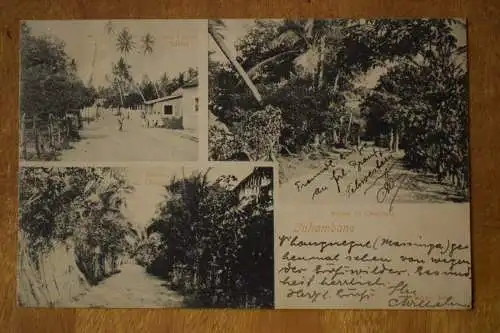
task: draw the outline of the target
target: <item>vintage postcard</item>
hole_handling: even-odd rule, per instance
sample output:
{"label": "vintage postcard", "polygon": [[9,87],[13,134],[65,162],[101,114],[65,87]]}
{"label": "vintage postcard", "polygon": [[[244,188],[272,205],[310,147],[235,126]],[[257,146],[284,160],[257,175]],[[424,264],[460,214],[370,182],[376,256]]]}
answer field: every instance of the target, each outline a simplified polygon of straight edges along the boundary
{"label": "vintage postcard", "polygon": [[472,307],[469,178],[467,28],[464,19],[262,19],[30,21],[21,23],[20,95],[18,305],[28,307],[183,308],[356,309],[468,309]]}

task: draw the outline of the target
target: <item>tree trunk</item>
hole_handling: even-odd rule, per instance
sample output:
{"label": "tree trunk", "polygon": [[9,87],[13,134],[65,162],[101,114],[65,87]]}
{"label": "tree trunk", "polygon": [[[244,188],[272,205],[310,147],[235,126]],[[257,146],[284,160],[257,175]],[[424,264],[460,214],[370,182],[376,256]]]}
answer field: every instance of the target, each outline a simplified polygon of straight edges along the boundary
{"label": "tree trunk", "polygon": [[389,136],[389,142],[388,147],[390,151],[393,151],[394,136],[394,132],[392,128],[391,128]]}
{"label": "tree trunk", "polygon": [[155,82],[153,82],[153,86],[154,86],[156,92],[157,98],[160,98],[161,97],[159,93],[159,88],[158,90],[157,83]]}
{"label": "tree trunk", "polygon": [[314,136],[313,148],[316,150],[319,148],[320,144],[320,136],[317,132]]}
{"label": "tree trunk", "polygon": [[[121,104],[123,107],[124,103],[124,100],[120,84],[118,87],[118,88],[120,99]],[[120,109],[118,106],[118,110]]]}
{"label": "tree trunk", "polygon": [[209,25],[209,33],[221,51],[232,65],[244,81],[251,91],[253,95],[260,104],[262,102],[262,98],[256,87],[250,78],[245,71],[241,66],[236,59],[231,53],[228,48],[221,36],[219,36],[215,30]]}
{"label": "tree trunk", "polygon": [[131,80],[130,80],[132,84],[140,95],[144,103],[146,103],[146,100],[142,92],[139,87],[133,80],[132,78]]}
{"label": "tree trunk", "polygon": [[399,130],[396,130],[395,135],[394,143],[394,147],[393,151],[397,153],[399,152]]}
{"label": "tree trunk", "polygon": [[325,47],[326,47],[325,42],[326,36],[322,36],[321,38],[320,47],[319,67],[318,82],[318,88],[321,89],[323,85],[324,76],[324,72],[325,52],[326,54]]}
{"label": "tree trunk", "polygon": [[333,130],[333,142],[334,144],[338,144],[338,135],[337,130],[335,127]]}
{"label": "tree trunk", "polygon": [[345,145],[347,146],[349,142],[349,139],[351,135],[351,129],[352,119],[353,115],[351,110],[350,114],[350,118],[349,119],[347,131],[345,137]]}
{"label": "tree trunk", "polygon": [[41,157],[41,153],[39,143],[39,133],[36,120],[36,116],[34,116],[33,119],[33,129],[35,141],[35,148],[37,156],[37,158],[39,158]]}
{"label": "tree trunk", "polygon": [[335,78],[334,83],[333,92],[336,93],[338,89],[339,84],[340,70],[338,70],[338,71]]}
{"label": "tree trunk", "polygon": [[54,135],[53,122],[53,118],[51,114],[50,113],[49,117],[48,136],[49,134],[49,148],[55,147],[54,146]]}

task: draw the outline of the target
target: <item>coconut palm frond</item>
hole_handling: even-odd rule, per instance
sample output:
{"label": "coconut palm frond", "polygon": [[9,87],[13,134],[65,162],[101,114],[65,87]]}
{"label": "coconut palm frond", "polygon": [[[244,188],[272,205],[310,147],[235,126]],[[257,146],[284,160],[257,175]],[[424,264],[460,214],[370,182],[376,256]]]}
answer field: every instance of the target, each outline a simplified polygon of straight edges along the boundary
{"label": "coconut palm frond", "polygon": [[295,55],[299,55],[301,51],[295,50],[289,50],[280,53],[264,60],[258,63],[248,70],[247,74],[248,74],[251,79],[253,77],[258,73],[267,65],[277,61],[280,59],[284,58],[287,56]]}
{"label": "coconut palm frond", "polygon": [[454,52],[455,55],[463,55],[467,53],[467,45],[463,45],[465,46],[458,47]]}
{"label": "coconut palm frond", "polygon": [[126,55],[132,52],[135,47],[135,43],[132,35],[127,28],[125,28],[118,34],[116,46],[118,51],[121,53]]}
{"label": "coconut palm frond", "polygon": [[153,52],[153,48],[155,44],[155,38],[150,33],[146,33],[142,38],[141,40],[142,44],[142,49],[144,54],[152,54]]}
{"label": "coconut palm frond", "polygon": [[283,45],[294,45],[300,41],[304,40],[296,31],[292,30],[287,30],[282,33],[275,38],[275,39],[270,42],[270,47],[273,48],[277,48]]}
{"label": "coconut palm frond", "polygon": [[310,38],[313,36],[313,32],[315,23],[315,20],[313,19],[308,19],[305,23],[304,25],[304,29],[307,37]]}
{"label": "coconut palm frond", "polygon": [[208,23],[208,29],[210,34],[215,34],[222,39],[224,39],[223,31],[227,28],[227,27],[224,21],[220,19],[215,19],[217,20],[209,20]]}

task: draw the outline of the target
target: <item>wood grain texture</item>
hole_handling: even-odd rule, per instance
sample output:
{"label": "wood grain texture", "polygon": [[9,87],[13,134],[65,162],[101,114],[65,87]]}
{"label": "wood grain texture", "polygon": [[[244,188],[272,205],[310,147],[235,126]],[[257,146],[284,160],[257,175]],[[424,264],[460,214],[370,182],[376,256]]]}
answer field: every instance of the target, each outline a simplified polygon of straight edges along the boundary
{"label": "wood grain texture", "polygon": [[[337,0],[328,1],[308,0],[244,0],[230,1],[216,0],[120,1],[50,0],[29,0],[22,1],[0,0],[0,110],[0,221],[3,231],[0,236],[0,331],[21,333],[40,332],[195,332],[306,332],[440,332],[467,333],[472,332],[491,333],[500,331],[500,180],[500,141],[498,137],[500,118],[500,2],[496,0]],[[21,309],[16,307],[15,296],[17,208],[18,76],[19,19],[189,18],[226,17],[340,17],[467,17],[469,25],[470,103],[472,174],[472,224],[474,307],[473,311],[336,311],[287,310],[275,311],[155,310],[73,310],[69,309],[49,310]]]}

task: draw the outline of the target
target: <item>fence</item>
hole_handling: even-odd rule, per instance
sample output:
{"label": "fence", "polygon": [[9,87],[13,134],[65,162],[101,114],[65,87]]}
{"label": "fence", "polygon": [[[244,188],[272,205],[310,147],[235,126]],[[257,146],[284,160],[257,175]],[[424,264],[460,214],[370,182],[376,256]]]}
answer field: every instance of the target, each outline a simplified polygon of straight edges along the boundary
{"label": "fence", "polygon": [[79,109],[67,113],[64,118],[58,118],[50,114],[43,116],[30,116],[22,115],[20,122],[20,155],[23,160],[54,160],[58,151],[68,148],[71,141],[79,138],[78,130],[82,128],[82,123]]}

